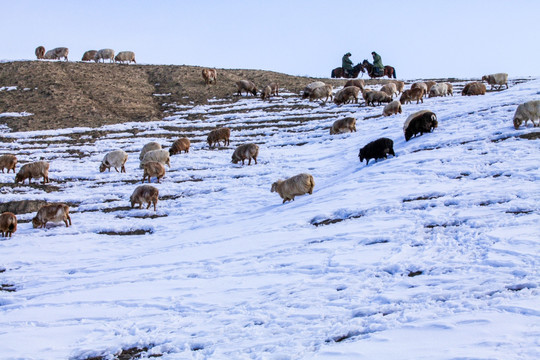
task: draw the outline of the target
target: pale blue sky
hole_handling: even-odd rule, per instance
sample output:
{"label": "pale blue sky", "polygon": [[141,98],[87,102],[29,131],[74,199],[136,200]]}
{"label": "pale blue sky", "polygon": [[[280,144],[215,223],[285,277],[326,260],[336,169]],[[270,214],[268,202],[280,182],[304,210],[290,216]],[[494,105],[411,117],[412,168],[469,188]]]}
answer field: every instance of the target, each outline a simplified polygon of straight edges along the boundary
{"label": "pale blue sky", "polygon": [[539,75],[540,0],[513,0],[381,1],[322,1],[318,0],[228,1],[144,1],[140,0],[122,1],[1,0],[3,33],[0,60],[35,59],[34,50],[39,44],[48,49],[66,45],[70,50],[70,60],[80,60],[85,50],[112,47],[115,51],[134,50],[138,62],[145,64],[181,64],[228,68],[244,68],[270,70],[289,74],[328,77],[332,68],[340,66],[342,54],[350,51],[355,64],[366,58],[372,61],[370,53],[374,50],[381,54],[384,64],[395,66],[398,78],[447,77],[478,77],[485,73],[506,72],[512,76]]}

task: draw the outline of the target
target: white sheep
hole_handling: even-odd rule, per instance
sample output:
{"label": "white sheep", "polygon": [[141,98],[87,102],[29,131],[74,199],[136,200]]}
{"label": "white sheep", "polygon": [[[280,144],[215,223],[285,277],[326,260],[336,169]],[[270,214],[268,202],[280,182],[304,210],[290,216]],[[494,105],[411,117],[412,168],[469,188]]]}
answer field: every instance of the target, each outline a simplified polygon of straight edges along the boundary
{"label": "white sheep", "polygon": [[325,98],[324,102],[325,102],[329,99],[327,98],[333,99],[333,89],[332,85],[326,85],[325,86],[314,88],[309,97],[309,100],[312,101],[316,99],[321,99],[321,101],[324,96]]}
{"label": "white sheep", "polygon": [[482,81],[486,81],[487,83],[491,85],[490,91],[491,90],[493,90],[494,85],[498,85],[497,91],[501,89],[503,85],[506,85],[507,90],[508,88],[508,74],[506,73],[498,73],[494,74],[486,75],[482,76]]}
{"label": "white sheep", "polygon": [[307,193],[311,195],[313,191],[315,184],[313,176],[306,173],[302,173],[285,180],[279,180],[273,183],[271,187],[271,192],[277,192],[283,200],[283,204],[287,201],[294,201],[295,196],[303,195]]}
{"label": "white sheep", "polygon": [[57,60],[63,58],[67,61],[68,61],[68,59],[69,49],[65,47],[60,47],[52,49],[46,52],[43,57],[44,59],[48,59]]}
{"label": "white sheep", "polygon": [[99,50],[98,50],[94,58],[95,63],[99,62],[100,59],[103,59],[103,62],[105,62],[105,59],[109,59],[111,63],[112,62],[116,61],[114,59],[115,53],[113,49],[101,49]]}
{"label": "white sheep", "polygon": [[146,144],[143,147],[139,156],[139,160],[141,161],[144,157],[144,156],[148,151],[157,150],[161,150],[162,148],[161,144],[160,144],[157,142],[150,142]]}
{"label": "white sheep", "polygon": [[534,101],[529,101],[519,105],[516,110],[513,120],[514,126],[516,130],[519,129],[520,125],[524,122],[526,127],[528,119],[532,122],[534,127],[540,126],[540,120],[538,124],[534,123],[536,119],[540,119],[540,100],[532,100]]}
{"label": "white sheep", "polygon": [[114,59],[116,63],[117,62],[124,63],[122,62],[132,63],[130,62],[136,63],[135,58],[135,53],[131,51],[122,51],[117,54]]}
{"label": "white sheep", "polygon": [[401,114],[402,112],[402,108],[401,104],[399,100],[394,100],[385,106],[383,110],[383,116],[388,116],[399,113]]}
{"label": "white sheep", "polygon": [[389,96],[393,98],[394,94],[396,94],[398,93],[396,84],[392,82],[386,84],[381,87],[380,91],[387,93]]}
{"label": "white sheep", "polygon": [[326,85],[324,82],[320,81],[316,81],[309,84],[305,87],[303,91],[302,98],[305,99],[309,98],[313,90],[319,87],[322,87]]}
{"label": "white sheep", "polygon": [[429,98],[433,97],[444,96],[448,95],[448,87],[447,83],[436,83],[430,88],[429,93]]}
{"label": "white sheep", "polygon": [[144,168],[144,164],[148,163],[149,162],[159,162],[163,164],[168,166],[170,169],[170,155],[169,151],[165,150],[161,149],[163,150],[156,150],[148,151],[143,158],[140,163],[140,169]]}
{"label": "white sheep", "polygon": [[110,171],[110,167],[114,167],[117,172],[119,167],[121,170],[120,172],[126,172],[125,168],[125,164],[128,158],[128,154],[122,150],[116,150],[106,154],[102,161],[100,165],[99,172],[103,172],[108,169]]}

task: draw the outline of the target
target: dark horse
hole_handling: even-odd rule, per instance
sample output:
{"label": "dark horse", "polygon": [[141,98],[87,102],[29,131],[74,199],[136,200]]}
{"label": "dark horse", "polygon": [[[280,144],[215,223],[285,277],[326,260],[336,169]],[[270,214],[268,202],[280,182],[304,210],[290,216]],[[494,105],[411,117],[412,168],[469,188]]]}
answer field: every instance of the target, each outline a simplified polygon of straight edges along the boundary
{"label": "dark horse", "polygon": [[375,74],[374,71],[374,67],[368,60],[364,60],[362,63],[363,67],[367,70],[369,76],[372,78],[387,76],[389,77],[387,78],[396,78],[396,72],[394,67],[390,66],[384,66],[384,73],[382,74]]}
{"label": "dark horse", "polygon": [[331,75],[332,78],[339,78],[343,77],[348,78],[357,78],[360,72],[365,72],[363,67],[360,63],[353,67],[352,74],[345,74],[342,67],[339,67],[332,70]]}

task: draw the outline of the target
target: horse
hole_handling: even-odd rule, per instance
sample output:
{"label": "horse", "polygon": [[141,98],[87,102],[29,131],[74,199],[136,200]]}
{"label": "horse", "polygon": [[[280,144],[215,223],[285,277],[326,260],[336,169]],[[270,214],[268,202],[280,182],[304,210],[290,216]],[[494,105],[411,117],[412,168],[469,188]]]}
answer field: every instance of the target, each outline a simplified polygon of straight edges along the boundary
{"label": "horse", "polygon": [[396,72],[394,67],[390,66],[384,66],[384,72],[382,75],[376,74],[374,74],[374,67],[369,61],[365,59],[362,63],[363,67],[367,70],[369,76],[372,78],[387,76],[389,77],[387,78],[396,78]]}
{"label": "horse", "polygon": [[349,78],[357,78],[360,72],[364,73],[365,71],[363,66],[360,63],[353,67],[352,74],[345,74],[342,67],[339,67],[332,70],[331,75],[332,78],[342,78],[340,77]]}

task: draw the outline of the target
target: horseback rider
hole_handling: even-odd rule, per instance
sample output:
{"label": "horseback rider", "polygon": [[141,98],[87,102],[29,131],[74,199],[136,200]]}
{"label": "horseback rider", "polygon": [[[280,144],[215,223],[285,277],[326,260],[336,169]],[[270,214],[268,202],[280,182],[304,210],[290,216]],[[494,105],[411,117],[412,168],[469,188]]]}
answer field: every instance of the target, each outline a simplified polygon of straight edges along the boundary
{"label": "horseback rider", "polygon": [[381,56],[374,51],[371,53],[373,57],[373,62],[374,70],[373,70],[377,76],[382,76],[382,75],[384,72],[384,66],[382,62]]}
{"label": "horseback rider", "polygon": [[348,52],[342,57],[342,66],[345,76],[343,77],[352,77],[353,69],[353,63],[350,59],[351,54],[352,53]]}

